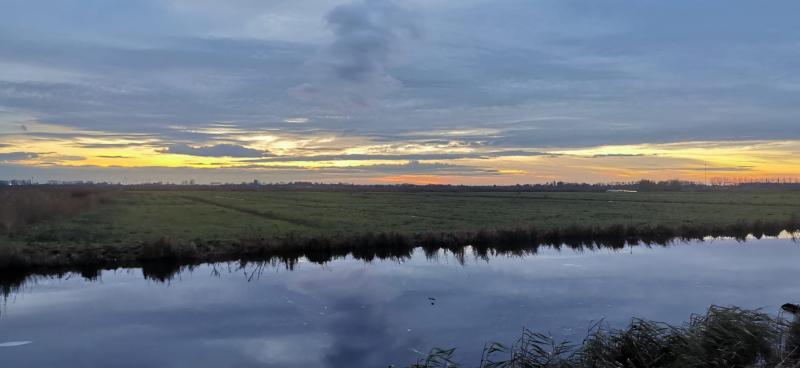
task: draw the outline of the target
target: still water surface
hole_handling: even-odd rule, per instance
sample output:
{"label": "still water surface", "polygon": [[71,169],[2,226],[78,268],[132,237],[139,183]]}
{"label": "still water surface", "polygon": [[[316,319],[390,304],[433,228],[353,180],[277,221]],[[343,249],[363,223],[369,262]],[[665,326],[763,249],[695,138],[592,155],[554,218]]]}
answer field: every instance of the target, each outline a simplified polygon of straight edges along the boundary
{"label": "still water surface", "polygon": [[0,317],[0,358],[3,367],[386,367],[392,363],[403,367],[433,347],[457,347],[459,361],[476,362],[486,341],[513,342],[523,326],[580,341],[589,325],[601,318],[613,326],[623,326],[634,316],[674,323],[684,322],[690,314],[702,312],[710,305],[737,305],[777,313],[781,303],[800,301],[800,244],[786,239],[764,239],[741,243],[730,240],[648,247],[640,246],[589,251],[539,249],[538,254],[521,257],[495,256],[485,260],[467,255],[464,260],[443,251],[434,259],[417,250],[410,259],[365,262],[349,258],[335,260],[323,265],[300,261],[291,271],[282,266],[203,265],[180,273],[166,283],[145,279],[139,269],[105,271],[93,282],[77,275],[34,280],[7,296]]}

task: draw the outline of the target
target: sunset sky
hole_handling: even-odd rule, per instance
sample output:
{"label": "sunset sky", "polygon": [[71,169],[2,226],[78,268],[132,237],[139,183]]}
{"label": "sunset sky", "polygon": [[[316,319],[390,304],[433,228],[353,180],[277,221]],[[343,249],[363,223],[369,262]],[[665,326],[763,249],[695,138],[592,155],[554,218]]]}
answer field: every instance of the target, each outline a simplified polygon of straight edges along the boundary
{"label": "sunset sky", "polygon": [[367,0],[345,1],[297,0],[116,0],[0,0],[0,179],[66,180],[239,182],[257,179],[263,182],[316,181],[320,182],[509,184],[554,181],[604,182],[678,178],[699,181],[709,178],[800,178],[800,1],[506,0]]}

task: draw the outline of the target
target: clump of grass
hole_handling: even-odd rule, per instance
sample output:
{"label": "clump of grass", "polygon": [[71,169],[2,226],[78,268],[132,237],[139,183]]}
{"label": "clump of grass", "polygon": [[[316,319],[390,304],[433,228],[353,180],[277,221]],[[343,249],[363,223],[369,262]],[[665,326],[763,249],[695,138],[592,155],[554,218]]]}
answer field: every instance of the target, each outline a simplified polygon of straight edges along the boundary
{"label": "clump of grass", "polygon": [[142,244],[138,258],[141,261],[153,261],[157,260],[166,261],[192,260],[196,258],[198,253],[196,245],[192,242],[187,243],[183,242],[179,242],[167,237],[161,237],[158,240]]}
{"label": "clump of grass", "polygon": [[9,244],[0,244],[0,269],[5,271],[9,270],[24,269],[28,262],[28,259],[22,253],[19,247]]}
{"label": "clump of grass", "polygon": [[455,349],[442,349],[434,348],[424,357],[420,359],[415,363],[410,366],[410,368],[437,368],[458,367],[459,365],[453,360]]}
{"label": "clump of grass", "polygon": [[691,367],[746,367],[755,364],[775,363],[780,346],[776,343],[777,339],[784,327],[776,320],[761,312],[734,308],[711,307],[706,314],[693,316],[687,328],[679,331],[677,344],[673,350],[677,352],[675,362],[676,366]]}
{"label": "clump of grass", "polygon": [[634,319],[627,328],[616,330],[598,326],[593,329],[581,347],[570,360],[570,367],[654,367],[669,366],[668,363],[674,361],[676,353],[674,348],[680,341],[680,335],[675,327],[662,323],[638,319]]}
{"label": "clump of grass", "polygon": [[568,368],[572,358],[574,346],[567,342],[557,342],[552,336],[523,329],[522,335],[515,344],[509,347],[499,343],[493,343],[485,346],[481,362],[481,368],[514,368],[518,367],[543,368]]}
{"label": "clump of grass", "polygon": [[781,355],[782,356],[781,367],[800,367],[800,319],[795,319],[789,326],[788,330],[786,333],[784,348]]}
{"label": "clump of grass", "polygon": [[793,212],[790,217],[789,222],[786,227],[793,230],[800,230],[800,212]]}
{"label": "clump of grass", "polygon": [[97,190],[86,188],[52,187],[13,187],[11,188],[0,188],[0,234],[11,235],[30,225],[72,215],[92,208],[98,204],[110,200],[108,193]]}
{"label": "clump of grass", "polygon": [[[599,324],[591,329],[588,336],[581,344],[575,345],[565,342],[556,342],[551,336],[524,330],[519,340],[509,348],[499,343],[488,344],[477,367],[484,368],[653,368],[662,367],[725,368],[770,367],[779,368],[799,366],[800,323],[796,321],[790,325],[761,312],[733,307],[712,306],[705,314],[692,316],[689,322],[682,326],[672,326],[664,323],[635,319],[626,328],[615,329]],[[437,349],[430,356],[419,360],[412,368],[442,367],[442,362],[446,362],[448,367],[461,366],[455,362],[454,351]]]}
{"label": "clump of grass", "polygon": [[26,271],[25,266],[29,263],[25,256],[21,253],[17,247],[6,245],[0,245],[0,295],[5,297],[18,289],[30,276]]}

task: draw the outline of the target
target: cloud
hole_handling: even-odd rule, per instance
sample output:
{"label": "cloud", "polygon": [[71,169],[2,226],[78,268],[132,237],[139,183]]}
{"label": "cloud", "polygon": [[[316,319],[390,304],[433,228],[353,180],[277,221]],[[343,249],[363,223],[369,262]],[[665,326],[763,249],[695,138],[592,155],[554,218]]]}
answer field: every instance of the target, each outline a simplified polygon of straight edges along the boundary
{"label": "cloud", "polygon": [[461,153],[435,153],[413,154],[342,154],[338,155],[280,156],[268,157],[256,160],[249,160],[255,162],[284,162],[307,161],[332,161],[355,160],[361,161],[374,160],[407,160],[411,161],[432,160],[476,159],[484,159],[500,157],[560,156],[558,154],[547,152],[516,150],[502,150],[498,151],[475,152]]}
{"label": "cloud", "polygon": [[387,71],[398,59],[397,57],[407,41],[421,38],[421,28],[418,23],[419,15],[403,7],[397,2],[389,0],[360,0],[335,7],[325,17],[325,22],[328,28],[333,34],[333,41],[324,48],[322,53],[308,62],[312,70],[311,79],[287,89],[288,95],[304,102],[313,102],[325,107],[333,107],[346,109],[371,107],[374,101],[402,87],[402,83]]}
{"label": "cloud", "polygon": [[0,162],[9,162],[29,160],[38,158],[40,156],[38,153],[28,152],[9,152],[7,153],[0,153]]}
{"label": "cloud", "polygon": [[711,172],[745,172],[757,170],[755,166],[748,166],[744,165],[742,166],[728,166],[706,167],[640,167],[628,168],[632,170],[643,171],[683,171],[702,172],[706,171]]}
{"label": "cloud", "polygon": [[76,145],[83,148],[96,149],[109,149],[117,148],[140,147],[146,144],[145,143],[76,143]]}
{"label": "cloud", "polygon": [[597,154],[590,156],[593,158],[604,158],[623,157],[637,157],[648,156],[645,154],[639,153],[635,154],[619,153],[610,153],[606,154]]}
{"label": "cloud", "polygon": [[86,157],[74,155],[66,155],[50,154],[45,155],[40,155],[40,158],[47,162],[73,161],[81,161],[86,159]]}
{"label": "cloud", "polygon": [[370,165],[355,168],[362,171],[371,171],[385,173],[428,173],[451,174],[479,174],[487,172],[480,168],[465,165],[461,165],[442,163],[423,163],[416,160],[411,160],[403,164],[392,164]]}
{"label": "cloud", "polygon": [[387,174],[408,174],[417,175],[421,174],[430,175],[455,176],[463,175],[470,176],[520,175],[529,173],[525,170],[511,169],[494,169],[468,165],[464,165],[443,163],[427,163],[411,160],[404,164],[382,165],[370,165],[353,168],[353,170],[366,171]]}
{"label": "cloud", "polygon": [[232,144],[220,144],[209,146],[191,146],[187,144],[175,144],[158,151],[162,153],[177,154],[194,156],[213,157],[236,157],[249,158],[269,156],[270,152],[245,147]]}
{"label": "cloud", "polygon": [[[482,175],[495,175],[499,173],[499,170],[487,169],[474,166],[442,163],[426,163],[412,160],[405,163],[395,164],[367,164],[356,166],[339,167],[335,165],[315,164],[313,167],[316,172],[339,173],[358,176],[358,174],[397,174],[419,174],[423,173],[441,175],[469,175],[473,176]],[[309,167],[300,165],[284,165],[254,164],[253,165],[233,166],[229,169],[254,169],[288,171],[307,171]],[[198,166],[203,165],[198,162]]]}
{"label": "cloud", "polygon": [[398,43],[405,39],[419,37],[420,30],[412,13],[391,0],[363,0],[349,4],[337,6],[326,17],[327,24],[334,33],[334,40],[330,47],[330,53],[333,57],[332,66],[337,76],[342,79],[354,82],[362,82],[377,75],[384,74],[391,55]]}

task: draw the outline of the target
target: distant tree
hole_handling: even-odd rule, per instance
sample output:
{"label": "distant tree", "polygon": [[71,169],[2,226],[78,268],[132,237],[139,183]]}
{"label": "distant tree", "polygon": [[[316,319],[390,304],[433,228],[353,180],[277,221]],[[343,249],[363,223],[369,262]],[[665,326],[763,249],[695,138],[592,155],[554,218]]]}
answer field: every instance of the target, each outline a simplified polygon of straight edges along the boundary
{"label": "distant tree", "polygon": [[658,186],[656,182],[649,180],[640,180],[637,186],[638,186],[638,190],[643,192],[656,191]]}

